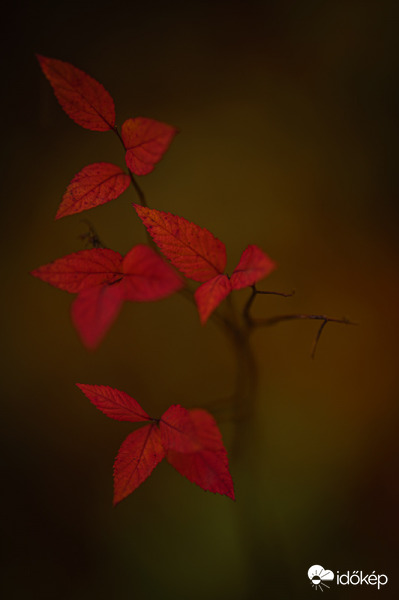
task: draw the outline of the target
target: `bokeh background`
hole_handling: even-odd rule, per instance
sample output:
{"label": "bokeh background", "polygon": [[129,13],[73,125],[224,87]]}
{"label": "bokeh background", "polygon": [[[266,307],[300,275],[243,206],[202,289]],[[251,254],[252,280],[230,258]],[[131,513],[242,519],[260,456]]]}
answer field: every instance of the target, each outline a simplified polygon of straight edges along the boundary
{"label": "bokeh background", "polygon": [[[315,563],[340,572],[351,570],[388,574],[390,582],[383,590],[333,587],[328,593],[339,598],[397,597],[398,483],[398,242],[397,169],[398,3],[391,1],[164,2],[15,2],[2,25],[2,194],[1,198],[2,354],[2,519],[4,555],[0,583],[5,598],[99,599],[103,598],[245,600],[313,597],[306,570]],[[163,463],[137,491],[114,510],[112,506],[112,461],[130,426],[107,419],[74,387],[75,382],[107,384],[129,392],[154,416],[174,402],[193,407],[232,393],[236,367],[230,344],[212,322],[202,329],[194,308],[179,295],[151,305],[127,304],[106,339],[95,353],[84,350],[69,320],[71,296],[30,277],[29,270],[85,246],[79,237],[88,230],[80,215],[53,221],[60,199],[72,176],[88,163],[105,160],[123,165],[123,155],[112,133],[92,133],[74,124],[61,110],[35,59],[34,52],[69,61],[102,82],[115,99],[119,125],[130,116],[148,116],[176,125],[181,132],[153,173],[139,180],[152,207],[174,212],[208,228],[227,244],[230,272],[247,244],[258,243],[280,266],[262,288],[297,292],[292,299],[260,297],[255,304],[257,316],[299,311],[351,317],[359,326],[327,325],[313,362],[309,353],[317,329],[312,322],[287,323],[256,333],[252,341],[261,374],[256,434],[232,467],[237,502],[201,491]],[[146,236],[130,204],[136,199],[131,188],[118,200],[85,214],[109,247],[124,253]],[[229,448],[234,426],[228,422],[220,425]],[[248,292],[237,293],[237,307],[244,302]]]}

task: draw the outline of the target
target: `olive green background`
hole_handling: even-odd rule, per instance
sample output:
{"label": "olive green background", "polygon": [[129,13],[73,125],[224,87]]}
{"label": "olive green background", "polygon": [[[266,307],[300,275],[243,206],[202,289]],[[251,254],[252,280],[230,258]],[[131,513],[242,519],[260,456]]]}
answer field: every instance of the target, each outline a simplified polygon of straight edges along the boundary
{"label": "olive green background", "polygon": [[[397,158],[398,7],[395,1],[282,2],[45,2],[14,5],[3,23],[1,296],[2,364],[3,557],[1,583],[5,598],[224,600],[313,598],[306,570],[315,563],[339,572],[355,570],[388,574],[390,583],[383,589],[333,586],[325,592],[337,598],[397,597],[398,483],[398,257]],[[317,328],[313,322],[293,322],[256,332],[252,341],[261,374],[256,434],[232,466],[237,502],[204,492],[178,475],[168,464],[161,464],[141,487],[114,510],[112,506],[112,465],[119,446],[132,427],[106,418],[75,388],[75,382],[111,385],[132,394],[149,413],[158,417],[172,402],[195,407],[232,393],[236,368],[230,343],[211,321],[202,329],[195,309],[179,295],[155,304],[128,304],[97,351],[85,351],[69,319],[71,296],[28,275],[32,269],[85,246],[79,237],[88,230],[79,215],[53,221],[60,199],[72,176],[90,162],[108,161],[123,165],[123,154],[113,133],[93,133],[74,124],[60,108],[35,59],[34,52],[71,62],[103,83],[115,100],[119,126],[127,117],[146,116],[175,125],[181,131],[154,173],[139,179],[150,206],[186,217],[211,231],[226,243],[230,273],[247,243],[258,243],[279,265],[260,288],[297,292],[293,298],[258,297],[254,312],[259,316],[299,311],[351,317],[359,326],[326,325],[314,362],[309,353]],[[131,188],[115,201],[85,214],[108,246],[123,253],[147,238],[131,204],[137,199]],[[220,424],[228,450],[233,436],[233,423]],[[248,291],[236,293],[237,308],[244,304]]]}

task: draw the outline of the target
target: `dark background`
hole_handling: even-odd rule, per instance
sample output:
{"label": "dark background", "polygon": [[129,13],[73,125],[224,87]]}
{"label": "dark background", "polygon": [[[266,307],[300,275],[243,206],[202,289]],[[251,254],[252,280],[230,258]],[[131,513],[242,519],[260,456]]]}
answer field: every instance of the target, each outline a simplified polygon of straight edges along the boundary
{"label": "dark background", "polygon": [[[13,5],[3,17],[2,50],[2,308],[2,501],[4,598],[222,599],[313,598],[306,570],[315,563],[333,570],[385,573],[391,578],[385,589],[332,587],[327,593],[338,598],[397,597],[398,483],[398,259],[397,158],[398,8],[396,2],[338,1],[280,2],[44,2]],[[301,311],[351,317],[359,327],[327,326],[314,361],[309,356],[316,324],[300,321],[257,332],[252,341],[261,373],[257,437],[241,459],[231,465],[238,501],[203,492],[163,463],[137,491],[114,510],[112,506],[112,462],[129,426],[105,418],[77,390],[74,382],[107,384],[129,392],[153,415],[161,414],[172,402],[195,407],[232,392],[236,366],[230,345],[212,323],[201,329],[196,311],[178,295],[156,304],[126,306],[96,353],[84,350],[69,320],[70,296],[31,277],[28,271],[85,246],[79,236],[87,230],[79,215],[53,221],[60,199],[72,176],[88,163],[104,160],[123,165],[123,155],[112,133],[92,133],[72,123],[60,108],[34,57],[35,52],[70,62],[102,82],[115,99],[119,126],[127,117],[148,116],[176,125],[181,132],[153,173],[139,180],[152,207],[177,213],[209,229],[227,244],[230,272],[247,244],[258,243],[280,266],[262,288],[297,292],[293,299],[258,298],[257,316]],[[132,188],[117,200],[86,214],[108,246],[123,253],[146,236],[130,204],[135,198]],[[233,424],[220,425],[229,449]],[[245,301],[246,291],[237,293],[237,305]]]}

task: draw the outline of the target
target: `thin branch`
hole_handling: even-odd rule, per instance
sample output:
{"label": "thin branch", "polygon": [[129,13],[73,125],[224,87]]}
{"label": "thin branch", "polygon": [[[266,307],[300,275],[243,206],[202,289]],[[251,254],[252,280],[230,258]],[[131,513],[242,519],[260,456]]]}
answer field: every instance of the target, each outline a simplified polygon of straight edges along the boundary
{"label": "thin branch", "polygon": [[311,358],[314,359],[315,357],[316,350],[322,333],[328,321],[329,320],[324,320],[319,328],[314,341],[311,353]]}
{"label": "thin branch", "polygon": [[322,333],[327,323],[332,322],[347,325],[357,325],[357,323],[351,321],[346,317],[341,318],[329,317],[327,315],[297,314],[288,314],[284,315],[278,315],[273,317],[262,319],[251,319],[251,325],[253,328],[260,327],[265,327],[272,326],[284,321],[301,320],[315,320],[322,321],[321,325],[319,328],[312,346],[311,359],[315,357],[316,350]]}
{"label": "thin branch", "polygon": [[[136,180],[132,171],[128,168],[129,175],[133,186],[139,198],[140,204],[144,207],[148,207],[148,206],[144,193]],[[113,129],[113,130],[117,136],[121,143],[125,151],[126,151],[126,147],[124,143],[123,139],[116,125]]]}
{"label": "thin branch", "polygon": [[144,193],[139,185],[136,180],[131,170],[129,169],[128,169],[131,181],[132,181],[133,186],[138,194],[141,206],[145,207],[149,207],[148,206]]}
{"label": "thin branch", "polygon": [[251,286],[252,290],[251,294],[246,303],[243,310],[243,316],[246,323],[248,327],[251,327],[253,322],[252,318],[250,315],[250,310],[255,298],[258,294],[265,295],[275,295],[285,297],[292,297],[295,293],[294,289],[291,293],[285,293],[279,292],[258,290],[255,284]]}
{"label": "thin branch", "polygon": [[269,291],[257,290],[256,288],[256,296],[257,294],[270,295],[275,295],[285,297],[291,297],[295,294],[295,290],[292,290],[292,292],[288,293],[277,292],[273,291]]}
{"label": "thin branch", "polygon": [[[134,188],[139,197],[140,203],[143,207],[148,207],[148,205],[144,193],[138,184],[131,170],[128,169],[131,181]],[[234,329],[234,326],[229,319],[225,318],[217,312],[214,312],[211,316],[218,324],[222,326],[231,333]],[[184,297],[191,302],[195,304],[194,295],[192,291],[185,287],[178,292]],[[146,233],[149,245],[160,255],[160,252],[158,247],[146,228]],[[126,147],[122,137],[116,125],[113,130],[121,143],[126,152]]]}
{"label": "thin branch", "polygon": [[284,321],[297,320],[318,320],[330,322],[334,322],[342,324],[353,325],[357,325],[357,323],[351,321],[346,317],[341,318],[329,317],[326,315],[302,314],[288,314],[284,315],[279,315],[263,319],[252,319],[252,327],[266,327],[274,325]]}
{"label": "thin branch", "polygon": [[248,327],[248,328],[252,326],[252,318],[250,315],[250,310],[255,298],[257,294],[257,291],[255,285],[253,285],[251,294],[248,299],[244,307],[243,312],[243,317]]}

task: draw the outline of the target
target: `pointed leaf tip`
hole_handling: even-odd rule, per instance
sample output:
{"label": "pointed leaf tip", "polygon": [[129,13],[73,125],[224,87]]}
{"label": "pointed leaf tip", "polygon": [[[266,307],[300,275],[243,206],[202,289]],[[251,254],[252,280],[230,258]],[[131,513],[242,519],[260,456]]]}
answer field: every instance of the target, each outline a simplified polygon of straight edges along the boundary
{"label": "pointed leaf tip", "polygon": [[169,463],[182,475],[205,490],[227,496],[234,500],[234,486],[229,470],[227,453],[218,427],[214,418],[206,411],[201,409],[188,410],[194,434],[190,432],[191,439],[195,440],[197,451],[180,452],[173,449],[167,449],[166,457]]}
{"label": "pointed leaf tip", "polygon": [[66,62],[57,59],[53,59],[37,54],[37,59],[44,74],[49,81],[61,106],[71,119],[83,127],[95,131],[105,131],[115,128],[115,111],[114,102],[108,91],[97,81],[83,71]]}
{"label": "pointed leaf tip", "polygon": [[81,390],[92,403],[107,416],[116,420],[122,421],[139,422],[152,420],[149,416],[141,407],[136,400],[124,392],[109,386],[84,384],[76,383],[77,387]]}
{"label": "pointed leaf tip", "polygon": [[81,339],[85,346],[89,349],[95,349],[99,344],[117,317],[124,301],[123,294],[123,287],[118,283],[111,285],[99,285],[88,289],[82,290],[72,304],[71,311],[71,315],[73,323],[78,332]]}
{"label": "pointed leaf tip", "polygon": [[78,173],[74,177],[68,186],[58,210],[55,218],[57,219],[93,208],[106,203],[119,197],[127,188],[130,184],[130,177],[118,166],[108,163],[103,162],[91,164],[85,167]]}
{"label": "pointed leaf tip", "polygon": [[122,257],[119,253],[109,249],[103,248],[92,248],[67,255],[32,271],[32,275],[48,283],[53,286],[71,293],[78,293],[82,290],[98,285],[109,283],[115,280],[115,273],[121,272]]}
{"label": "pointed leaf tip", "polygon": [[187,277],[196,281],[204,282],[224,272],[226,262],[226,252],[225,245],[213,235],[210,231],[174,214],[152,209],[135,204],[134,208],[149,233],[168,260]]}
{"label": "pointed leaf tip", "polygon": [[226,275],[218,275],[205,283],[204,283],[195,291],[194,296],[199,313],[201,324],[204,325],[212,313],[227,296],[231,292],[232,288],[230,281]]}
{"label": "pointed leaf tip", "polygon": [[138,487],[141,483],[147,479],[154,469],[162,460],[165,456],[165,450],[161,442],[160,434],[157,425],[152,424],[141,428],[128,435],[122,444],[120,448],[114,464],[114,497],[113,502],[114,506],[126,497]]}

